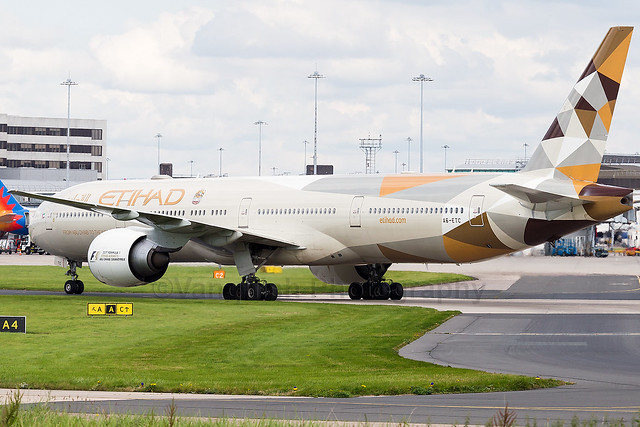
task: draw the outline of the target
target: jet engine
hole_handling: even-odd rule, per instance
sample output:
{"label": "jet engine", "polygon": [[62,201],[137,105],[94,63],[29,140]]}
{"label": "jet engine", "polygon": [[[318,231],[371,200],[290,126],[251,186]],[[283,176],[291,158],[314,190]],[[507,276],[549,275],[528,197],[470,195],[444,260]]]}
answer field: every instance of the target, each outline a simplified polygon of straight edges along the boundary
{"label": "jet engine", "polygon": [[100,281],[111,286],[124,287],[138,286],[158,280],[163,276],[167,269],[169,262],[169,250],[160,247],[156,243],[152,242],[144,232],[125,228],[119,228],[106,231],[97,236],[90,245],[88,252],[88,264],[93,275]]}
{"label": "jet engine", "polygon": [[311,266],[309,267],[314,276],[325,283],[341,285],[348,285],[354,282],[363,282],[369,280],[373,277],[381,277],[384,275],[391,264],[370,264],[368,265],[337,265]]}

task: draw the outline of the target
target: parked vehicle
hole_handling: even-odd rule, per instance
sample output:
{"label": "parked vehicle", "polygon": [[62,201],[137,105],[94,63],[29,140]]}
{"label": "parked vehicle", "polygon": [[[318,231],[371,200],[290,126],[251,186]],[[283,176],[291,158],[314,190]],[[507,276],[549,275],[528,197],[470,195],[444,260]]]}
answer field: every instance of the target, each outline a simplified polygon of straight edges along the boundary
{"label": "parked vehicle", "polygon": [[0,240],[0,253],[9,253],[7,254],[15,253],[17,250],[16,244],[14,240],[12,239],[3,239],[5,240]]}
{"label": "parked vehicle", "polygon": [[609,254],[609,253],[607,249],[600,248],[596,248],[594,254],[597,257],[601,257],[603,258],[608,256]]}

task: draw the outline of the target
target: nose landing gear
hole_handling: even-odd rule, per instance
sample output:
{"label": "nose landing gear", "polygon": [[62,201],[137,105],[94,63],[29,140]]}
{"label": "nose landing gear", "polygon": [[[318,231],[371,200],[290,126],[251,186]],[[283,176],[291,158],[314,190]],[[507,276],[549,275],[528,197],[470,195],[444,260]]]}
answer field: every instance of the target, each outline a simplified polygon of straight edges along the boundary
{"label": "nose landing gear", "polygon": [[69,269],[66,273],[66,275],[71,277],[71,280],[67,280],[64,285],[64,289],[65,293],[70,294],[82,294],[84,290],[84,283],[78,279],[78,275],[75,269],[80,266],[78,262],[70,260],[68,260]]}

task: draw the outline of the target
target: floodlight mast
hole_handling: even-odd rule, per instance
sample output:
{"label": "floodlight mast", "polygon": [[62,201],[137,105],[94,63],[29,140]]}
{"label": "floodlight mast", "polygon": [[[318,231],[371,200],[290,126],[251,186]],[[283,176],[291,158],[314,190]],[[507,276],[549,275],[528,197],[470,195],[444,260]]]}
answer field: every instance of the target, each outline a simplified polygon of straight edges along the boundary
{"label": "floodlight mast", "polygon": [[423,140],[423,82],[430,82],[434,80],[429,77],[427,77],[423,74],[418,75],[420,76],[413,77],[412,81],[416,81],[420,82],[420,154],[420,173],[423,173],[423,166],[424,162],[423,159],[424,155]]}
{"label": "floodlight mast", "polygon": [[407,164],[407,170],[410,171],[411,171],[411,160],[410,162],[411,156],[411,142],[413,141],[411,137],[407,137],[406,140],[408,145]]}
{"label": "floodlight mast", "polygon": [[69,78],[60,84],[61,85],[67,86],[68,92],[68,103],[67,126],[66,149],[67,156],[66,165],[66,184],[68,188],[70,184],[70,122],[70,92],[71,86],[79,84],[73,81]]}
{"label": "floodlight mast", "polygon": [[160,167],[160,138],[162,138],[164,136],[159,133],[158,132],[155,136],[156,139],[157,137],[157,158],[158,170],[158,174],[161,174]]}
{"label": "floodlight mast", "polygon": [[313,175],[317,175],[317,115],[318,109],[317,105],[318,79],[326,77],[318,73],[317,68],[314,73],[308,76],[308,78],[313,78],[315,81],[315,85],[314,108],[314,143],[313,166]]}
{"label": "floodlight mast", "polygon": [[219,149],[218,147],[219,155],[219,177],[221,177],[223,176],[222,169],[222,156],[224,149],[225,148],[220,147]]}
{"label": "floodlight mast", "polygon": [[261,120],[254,122],[254,125],[258,125],[259,127],[259,163],[258,167],[259,171],[259,176],[261,176],[262,162],[262,127],[263,125],[267,125],[267,123]]}
{"label": "floodlight mast", "polygon": [[447,171],[447,150],[451,148],[449,145],[446,144],[441,147],[442,148],[444,149],[444,168],[445,174]]}
{"label": "floodlight mast", "polygon": [[398,156],[399,152],[400,151],[397,150],[393,151],[394,157],[395,155],[395,160],[394,173],[398,174]]}

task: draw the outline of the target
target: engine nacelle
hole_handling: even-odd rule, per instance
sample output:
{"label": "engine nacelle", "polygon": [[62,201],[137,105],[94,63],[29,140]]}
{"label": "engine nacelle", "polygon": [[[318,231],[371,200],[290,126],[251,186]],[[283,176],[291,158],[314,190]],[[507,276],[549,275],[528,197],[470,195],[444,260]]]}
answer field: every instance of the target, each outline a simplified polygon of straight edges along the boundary
{"label": "engine nacelle", "polygon": [[169,262],[169,255],[167,251],[160,250],[157,244],[149,240],[144,232],[125,228],[119,228],[106,231],[97,236],[90,245],[88,252],[88,264],[93,275],[100,281],[111,286],[124,287],[138,286],[158,280],[163,276],[167,269]]}
{"label": "engine nacelle", "polygon": [[382,277],[391,264],[372,264],[368,265],[342,265],[312,266],[309,267],[313,275],[320,280],[329,284],[348,285],[354,282],[363,282],[368,280],[373,272],[380,277]]}

